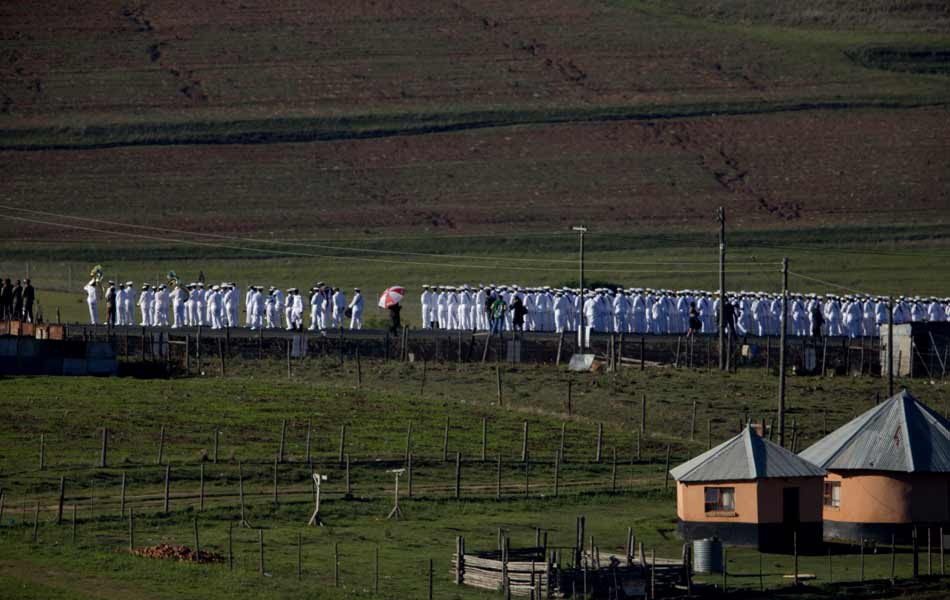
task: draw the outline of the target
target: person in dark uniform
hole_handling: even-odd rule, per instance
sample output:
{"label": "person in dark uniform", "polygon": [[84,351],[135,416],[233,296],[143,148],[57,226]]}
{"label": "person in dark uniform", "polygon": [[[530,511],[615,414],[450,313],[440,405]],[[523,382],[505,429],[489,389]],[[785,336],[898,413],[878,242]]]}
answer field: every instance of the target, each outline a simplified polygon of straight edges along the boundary
{"label": "person in dark uniform", "polygon": [[528,312],[520,296],[516,295],[514,300],[511,305],[510,309],[512,313],[512,327],[513,331],[520,332],[524,332],[524,320],[525,316]]}
{"label": "person in dark uniform", "polygon": [[18,320],[22,319],[23,305],[23,289],[20,280],[16,280],[16,283],[12,291],[12,320]]}
{"label": "person in dark uniform", "polygon": [[702,329],[702,323],[699,317],[699,313],[695,302],[691,302],[689,307],[688,320],[688,330],[686,334],[687,339],[693,336]]}
{"label": "person in dark uniform", "polygon": [[400,317],[401,307],[399,303],[396,303],[388,307],[390,319],[390,332],[395,335],[401,328],[401,322]]}
{"label": "person in dark uniform", "polygon": [[116,291],[114,281],[109,280],[108,284],[109,286],[105,293],[105,297],[107,314],[107,325],[112,328],[116,323]]}
{"label": "person in dark uniform", "polygon": [[730,300],[722,304],[723,316],[723,328],[728,331],[723,332],[728,334],[731,339],[737,332],[736,315],[736,307]]}
{"label": "person in dark uniform", "polygon": [[23,320],[26,322],[33,323],[34,321],[33,307],[35,299],[35,290],[31,284],[31,279],[25,279],[25,286],[23,290]]}
{"label": "person in dark uniform", "polygon": [[13,298],[12,293],[13,289],[10,278],[4,279],[2,287],[0,287],[0,319],[4,320],[8,320],[11,318]]}
{"label": "person in dark uniform", "polygon": [[812,338],[816,341],[820,341],[822,334],[822,328],[825,322],[825,320],[819,303],[816,302],[811,311],[811,319],[812,331],[811,329]]}

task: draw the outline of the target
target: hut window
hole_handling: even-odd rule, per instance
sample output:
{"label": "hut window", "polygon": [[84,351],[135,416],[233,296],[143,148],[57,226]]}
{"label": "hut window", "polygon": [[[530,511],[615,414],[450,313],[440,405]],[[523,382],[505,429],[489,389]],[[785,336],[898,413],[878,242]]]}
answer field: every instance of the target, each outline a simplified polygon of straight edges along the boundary
{"label": "hut window", "polygon": [[834,508],[840,508],[840,498],[841,486],[840,482],[824,482],[824,506]]}
{"label": "hut window", "polygon": [[705,512],[709,513],[714,512],[735,512],[735,489],[732,487],[705,487]]}

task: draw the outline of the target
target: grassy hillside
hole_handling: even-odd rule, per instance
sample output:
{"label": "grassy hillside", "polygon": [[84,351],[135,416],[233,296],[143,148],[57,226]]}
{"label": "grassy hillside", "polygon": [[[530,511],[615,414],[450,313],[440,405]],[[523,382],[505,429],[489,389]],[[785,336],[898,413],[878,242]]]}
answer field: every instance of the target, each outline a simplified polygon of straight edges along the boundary
{"label": "grassy hillside", "polygon": [[[566,374],[549,367],[503,368],[504,408],[495,404],[494,369],[429,364],[426,391],[420,394],[421,365],[363,362],[363,389],[353,389],[353,365],[315,359],[295,363],[294,379],[286,380],[281,360],[233,366],[230,377],[148,382],[122,379],[70,379],[67,391],[62,378],[5,378],[8,400],[0,405],[0,417],[12,425],[0,432],[0,484],[6,495],[0,534],[0,580],[19,597],[171,598],[192,595],[199,585],[204,598],[222,598],[240,594],[276,599],[318,588],[322,597],[345,598],[372,594],[371,564],[375,546],[380,548],[382,598],[418,597],[425,594],[427,559],[435,559],[435,597],[486,598],[497,596],[452,586],[449,561],[456,535],[465,535],[470,550],[494,548],[498,527],[510,533],[514,547],[534,542],[534,527],[547,529],[551,546],[571,546],[575,516],[587,515],[587,529],[603,552],[622,552],[626,525],[660,557],[679,557],[680,544],[673,534],[674,498],[663,490],[666,447],[671,444],[673,465],[707,448],[706,421],[713,443],[731,436],[744,415],[760,418],[772,415],[776,378],[754,369],[733,375],[669,369],[573,375],[574,415],[562,413]],[[787,406],[804,446],[873,404],[883,384],[875,378],[790,378]],[[121,477],[127,475],[126,505],[136,512],[136,547],[166,542],[193,546],[193,523],[197,515],[203,549],[226,554],[228,525],[238,525],[237,461],[243,461],[248,519],[254,529],[234,528],[235,571],[223,564],[191,565],[128,556],[128,518],[118,516]],[[402,499],[405,521],[386,521],[393,486],[388,469],[403,465],[408,422],[413,421],[414,493]],[[304,453],[308,418],[312,424],[312,455],[317,471],[328,474],[323,506],[326,528],[305,527],[313,505]],[[759,557],[753,550],[729,549],[730,587],[758,590]],[[800,570],[818,575],[807,597],[832,597],[841,590],[821,587],[829,582],[826,556],[801,557]],[[832,576],[835,582],[858,579],[856,549],[841,546],[834,551]],[[762,565],[766,587],[784,586],[792,565],[790,556],[764,555]],[[946,410],[947,386],[914,384],[911,391],[939,411]],[[172,470],[169,514],[162,514],[163,466],[156,464],[162,425],[166,428],[163,460]],[[445,419],[449,419],[448,453],[463,455],[461,500],[454,499],[454,460],[442,462]],[[272,471],[283,421],[287,420],[285,462],[279,466],[279,504],[272,501]],[[866,579],[884,579],[890,571],[890,555],[882,552],[866,555]],[[562,422],[566,433],[559,497],[553,497],[552,457],[559,445]],[[347,425],[346,451],[351,457],[351,495],[346,497],[345,471],[338,462],[340,426]],[[639,461],[635,455],[641,392],[649,398],[648,423]],[[521,451],[524,420],[529,422],[530,488],[525,498]],[[66,477],[66,524],[54,524],[60,475]],[[109,468],[96,468],[102,426],[110,428]],[[258,527],[265,532],[267,577],[258,575]],[[897,577],[909,578],[912,558],[903,548],[897,558]],[[496,456],[504,459],[502,501],[495,500]],[[604,424],[603,462],[595,463],[597,423]],[[340,546],[341,586],[334,587],[333,544]],[[482,418],[487,418],[488,462],[480,462]],[[198,509],[199,465],[204,464],[206,506]],[[46,469],[38,470],[39,435],[44,434]],[[296,579],[297,535],[302,541],[302,579]],[[697,401],[698,431],[690,436],[691,402]],[[32,542],[34,503],[40,504],[36,543]],[[617,490],[612,492],[613,451],[618,455]],[[71,506],[77,505],[77,534],[73,542]],[[218,463],[213,462],[215,431],[220,443]]]}
{"label": "grassy hillside", "polygon": [[673,7],[687,14],[701,16],[724,22],[745,24],[752,23],[839,30],[870,30],[884,32],[945,32],[950,24],[950,7],[944,2],[893,0],[804,0],[796,2],[757,2],[753,0],[718,0],[708,1],[686,0],[651,0],[657,5]]}

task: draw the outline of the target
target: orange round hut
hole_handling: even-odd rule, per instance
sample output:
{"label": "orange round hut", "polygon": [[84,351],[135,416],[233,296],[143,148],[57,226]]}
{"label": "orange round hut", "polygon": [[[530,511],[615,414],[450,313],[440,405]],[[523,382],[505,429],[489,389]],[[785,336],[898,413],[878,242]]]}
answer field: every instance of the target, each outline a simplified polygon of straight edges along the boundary
{"label": "orange round hut", "polygon": [[820,546],[822,538],[821,509],[822,484],[825,471],[772,442],[759,436],[752,427],[747,427],[738,435],[669,471],[677,482],[677,497],[678,535],[688,540],[716,537],[729,544],[754,546],[763,549],[780,550],[791,549],[796,532],[799,548],[804,550]]}
{"label": "orange round hut", "polygon": [[914,525],[922,528],[946,526],[950,518],[950,422],[915,398],[905,390],[859,416],[826,436],[798,455],[828,471],[824,481],[823,500],[824,538],[829,539],[891,541],[893,535],[899,542],[910,539]]}

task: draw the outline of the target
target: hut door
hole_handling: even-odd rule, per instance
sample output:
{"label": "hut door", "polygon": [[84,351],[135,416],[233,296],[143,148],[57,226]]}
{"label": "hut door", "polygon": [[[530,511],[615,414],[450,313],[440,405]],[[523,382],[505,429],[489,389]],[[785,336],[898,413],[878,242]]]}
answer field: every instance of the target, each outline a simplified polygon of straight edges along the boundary
{"label": "hut door", "polygon": [[786,525],[798,525],[800,520],[799,488],[795,487],[783,488],[783,523]]}

